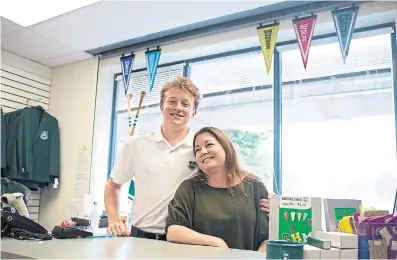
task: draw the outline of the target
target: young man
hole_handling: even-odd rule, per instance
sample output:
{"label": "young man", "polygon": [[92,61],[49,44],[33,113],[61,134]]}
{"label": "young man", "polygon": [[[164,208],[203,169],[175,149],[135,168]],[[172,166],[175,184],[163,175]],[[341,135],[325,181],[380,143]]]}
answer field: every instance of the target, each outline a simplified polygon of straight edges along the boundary
{"label": "young man", "polygon": [[[180,183],[191,176],[196,166],[193,151],[193,134],[188,126],[189,120],[196,115],[200,100],[200,94],[198,89],[189,78],[180,77],[165,85],[161,91],[160,107],[163,117],[163,123],[156,132],[142,135],[136,135],[128,139],[118,157],[105,188],[105,206],[108,218],[108,233],[126,236],[130,233],[121,222],[119,215],[119,195],[121,186],[135,178],[135,190],[136,194],[132,208],[132,220],[131,236],[161,240],[166,240],[165,229],[165,220],[168,214],[168,205]],[[262,211],[267,211],[267,204],[263,204]]]}

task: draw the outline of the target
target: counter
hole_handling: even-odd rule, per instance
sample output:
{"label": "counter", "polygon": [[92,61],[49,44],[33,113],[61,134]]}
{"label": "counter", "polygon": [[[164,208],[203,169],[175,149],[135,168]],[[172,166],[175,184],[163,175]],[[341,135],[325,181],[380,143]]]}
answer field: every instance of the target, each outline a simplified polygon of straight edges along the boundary
{"label": "counter", "polygon": [[1,245],[2,259],[78,259],[113,259],[117,258],[122,259],[176,259],[180,258],[187,259],[265,259],[265,253],[251,251],[231,249],[226,249],[204,246],[178,244],[161,241],[130,237],[117,237],[113,238],[96,238],[74,239],[54,239],[47,241],[22,241],[9,238],[2,238]]}

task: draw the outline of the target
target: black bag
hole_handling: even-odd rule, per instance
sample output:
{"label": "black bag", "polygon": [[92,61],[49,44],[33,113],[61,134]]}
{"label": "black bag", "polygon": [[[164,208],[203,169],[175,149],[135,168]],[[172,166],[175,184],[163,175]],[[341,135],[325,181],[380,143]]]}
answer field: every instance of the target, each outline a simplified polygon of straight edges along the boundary
{"label": "black bag", "polygon": [[42,240],[48,240],[52,239],[52,235],[43,227],[34,221],[30,219],[20,215],[13,213],[10,208],[3,208],[1,211],[1,237],[11,237],[20,240],[29,240],[33,239]]}

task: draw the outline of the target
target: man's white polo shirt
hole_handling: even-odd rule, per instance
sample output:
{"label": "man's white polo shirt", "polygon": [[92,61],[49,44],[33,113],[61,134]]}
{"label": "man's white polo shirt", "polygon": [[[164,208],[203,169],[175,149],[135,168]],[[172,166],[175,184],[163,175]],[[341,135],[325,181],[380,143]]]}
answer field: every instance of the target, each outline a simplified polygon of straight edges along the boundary
{"label": "man's white polo shirt", "polygon": [[148,232],[159,233],[165,233],[165,220],[168,214],[168,206],[181,182],[193,175],[195,163],[195,158],[193,152],[193,135],[190,131],[184,140],[179,144],[173,147],[167,142],[160,130],[154,133],[143,135],[137,135],[130,137],[120,152],[110,176],[115,183],[122,185],[131,181],[134,177],[135,183],[135,197],[132,207],[132,224],[138,228]]}

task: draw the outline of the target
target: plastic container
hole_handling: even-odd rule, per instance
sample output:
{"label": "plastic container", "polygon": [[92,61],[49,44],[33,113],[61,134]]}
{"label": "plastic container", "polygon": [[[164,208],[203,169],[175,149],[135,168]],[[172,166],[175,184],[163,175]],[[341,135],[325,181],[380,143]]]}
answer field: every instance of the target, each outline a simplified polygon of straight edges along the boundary
{"label": "plastic container", "polygon": [[100,217],[98,213],[98,204],[95,200],[93,203],[91,215],[90,222],[90,228],[94,235],[99,227],[99,219]]}

